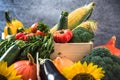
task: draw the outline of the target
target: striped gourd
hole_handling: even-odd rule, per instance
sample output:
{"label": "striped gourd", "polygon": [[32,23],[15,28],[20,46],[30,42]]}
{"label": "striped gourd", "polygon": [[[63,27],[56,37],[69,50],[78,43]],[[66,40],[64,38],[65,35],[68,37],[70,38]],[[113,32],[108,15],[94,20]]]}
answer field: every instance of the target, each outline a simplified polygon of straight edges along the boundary
{"label": "striped gourd", "polygon": [[[69,12],[68,19],[68,29],[73,29],[79,25],[81,23],[89,18],[94,8],[95,4],[96,3],[92,2],[87,5],[81,7],[74,10],[70,13]],[[51,28],[50,31],[52,33],[54,33],[57,29],[57,24]]]}

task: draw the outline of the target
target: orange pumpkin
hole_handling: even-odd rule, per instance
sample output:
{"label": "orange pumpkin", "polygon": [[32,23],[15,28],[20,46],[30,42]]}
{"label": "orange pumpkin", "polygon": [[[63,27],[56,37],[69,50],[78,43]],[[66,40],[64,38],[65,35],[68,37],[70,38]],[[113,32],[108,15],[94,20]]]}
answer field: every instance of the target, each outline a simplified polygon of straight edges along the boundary
{"label": "orange pumpkin", "polygon": [[71,60],[66,57],[56,57],[53,61],[54,64],[59,71],[62,72],[62,69],[66,67],[70,66],[74,64],[72,60]]}
{"label": "orange pumpkin", "polygon": [[[120,57],[120,48],[119,50],[116,46],[116,36],[112,36],[109,41],[105,44],[101,45],[101,46],[109,49],[111,53],[112,54],[117,56]],[[99,47],[99,46],[98,45],[98,47]]]}
{"label": "orange pumpkin", "polygon": [[37,74],[36,63],[35,65],[33,57],[29,54],[28,55],[29,60],[24,60],[18,61],[13,64],[15,69],[17,70],[17,74],[20,75],[22,75],[22,79],[25,80],[37,80]]}

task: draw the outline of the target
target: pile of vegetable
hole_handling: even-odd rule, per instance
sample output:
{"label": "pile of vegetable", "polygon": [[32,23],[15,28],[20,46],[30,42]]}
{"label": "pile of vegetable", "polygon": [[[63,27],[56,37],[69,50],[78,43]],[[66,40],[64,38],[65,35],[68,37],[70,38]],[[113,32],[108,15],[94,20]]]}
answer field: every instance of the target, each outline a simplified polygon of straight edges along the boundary
{"label": "pile of vegetable", "polygon": [[91,15],[95,6],[95,4],[96,3],[92,2],[86,6],[79,8],[70,13],[66,12],[67,11],[62,11],[59,19],[58,24],[57,24],[52,28],[50,29],[50,33],[54,34],[53,35],[53,38],[56,43],[86,43],[94,40],[94,36],[97,29],[97,22],[94,20],[89,20],[89,18]]}
{"label": "pile of vegetable", "polygon": [[[60,15],[60,17],[57,24],[50,29],[48,25],[43,22],[39,21],[34,23],[29,27],[25,27],[21,21],[14,18],[11,19],[9,16],[9,11],[5,11],[6,25],[4,29],[4,39],[0,39],[0,80],[6,79],[10,80],[14,79],[15,80],[119,80],[120,78],[120,49],[118,49],[115,45],[116,37],[114,36],[105,44],[104,45],[96,46],[90,51],[88,55],[84,56],[81,61],[75,62],[66,57],[61,56],[57,57],[54,59],[50,59],[50,55],[54,50],[54,44],[57,43],[87,43],[94,40],[94,38],[97,28],[97,21],[89,19],[93,11],[95,6],[94,2],[89,3],[89,4],[74,10],[70,13],[66,11],[62,11]],[[14,73],[13,75],[12,71],[13,69]],[[4,73],[10,73],[6,75]],[[3,69],[4,71],[1,70]],[[12,69],[11,71],[9,70]]]}

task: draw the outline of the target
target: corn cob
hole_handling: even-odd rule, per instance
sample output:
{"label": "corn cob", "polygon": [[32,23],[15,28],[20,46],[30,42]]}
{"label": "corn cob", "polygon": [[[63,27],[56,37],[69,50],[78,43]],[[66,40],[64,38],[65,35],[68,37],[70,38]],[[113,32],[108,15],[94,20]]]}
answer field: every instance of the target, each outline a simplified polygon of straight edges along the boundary
{"label": "corn cob", "polygon": [[[91,13],[92,13],[93,9],[95,5],[95,4],[96,3],[92,2],[87,5],[81,7],[77,9],[76,9],[69,14],[68,17],[68,29],[73,29],[78,25],[89,18]],[[57,29],[57,24],[50,29],[50,33],[54,33]]]}
{"label": "corn cob", "polygon": [[95,33],[97,29],[98,25],[98,22],[94,20],[88,20],[84,22],[83,22],[75,28],[79,27],[83,27],[89,30],[94,32]]}

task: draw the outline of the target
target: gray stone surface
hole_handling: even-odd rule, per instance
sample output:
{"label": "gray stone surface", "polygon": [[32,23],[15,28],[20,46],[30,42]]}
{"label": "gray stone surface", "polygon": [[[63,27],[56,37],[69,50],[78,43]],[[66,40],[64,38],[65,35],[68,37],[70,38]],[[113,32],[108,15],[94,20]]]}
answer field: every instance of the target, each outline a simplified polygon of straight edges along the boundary
{"label": "gray stone surface", "polygon": [[[71,12],[71,11],[92,1],[94,1],[92,0],[0,0],[0,35],[5,25],[5,21],[4,12],[6,9],[10,11],[10,13],[11,17],[15,17],[23,22],[26,27],[30,26],[35,22],[39,21],[43,21],[44,22],[50,26],[50,28],[57,23],[60,13],[63,10],[67,10],[65,11]],[[116,35],[117,39],[117,47],[119,47],[120,49],[120,1],[118,0],[94,0],[96,2],[96,7],[91,17],[91,19],[97,20],[99,24],[95,38],[94,45],[98,45],[106,43],[111,37],[111,36]]]}

